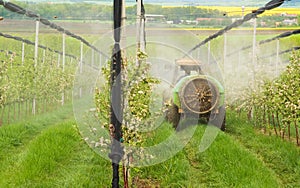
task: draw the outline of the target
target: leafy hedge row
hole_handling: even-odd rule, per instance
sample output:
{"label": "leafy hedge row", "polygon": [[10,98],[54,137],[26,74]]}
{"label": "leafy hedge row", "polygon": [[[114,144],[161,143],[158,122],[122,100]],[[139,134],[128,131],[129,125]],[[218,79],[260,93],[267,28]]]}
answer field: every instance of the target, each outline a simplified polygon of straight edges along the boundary
{"label": "leafy hedge row", "polygon": [[56,99],[59,95],[61,98],[61,93],[66,90],[72,88],[72,83],[74,71],[75,66],[69,66],[63,71],[61,67],[57,65],[56,60],[50,59],[47,61],[39,63],[35,68],[33,59],[27,59],[26,63],[22,64],[18,61],[18,57],[14,54],[0,54],[2,61],[0,65],[1,70],[0,73],[1,80],[0,83],[0,106],[16,102],[20,102],[31,99],[35,96],[37,98],[43,98]]}
{"label": "leafy hedge row", "polygon": [[300,145],[299,139],[300,113],[300,53],[294,52],[290,58],[290,62],[286,69],[276,80],[272,81],[265,81],[260,87],[258,92],[252,93],[251,97],[248,98],[245,104],[246,108],[250,109],[255,119],[256,124],[263,128],[264,131],[273,130],[275,134],[284,138],[287,136],[290,140],[293,136],[297,140],[297,144]]}
{"label": "leafy hedge row", "polygon": [[[156,114],[151,114],[150,109],[150,103],[153,102],[151,97],[153,90],[154,85],[158,84],[160,82],[158,80],[150,76],[148,71],[150,65],[145,62],[146,54],[140,52],[139,57],[140,61],[140,65],[138,66],[135,65],[135,60],[131,60],[123,59],[122,85],[123,111],[123,122],[122,131],[124,143],[134,146],[142,144],[144,140],[139,130],[151,125],[151,118]],[[110,72],[109,68],[103,68],[102,70],[105,80],[105,84],[103,84],[98,88],[96,89],[95,96],[95,101],[98,117],[106,122],[104,126],[108,129],[109,127],[110,103]]]}

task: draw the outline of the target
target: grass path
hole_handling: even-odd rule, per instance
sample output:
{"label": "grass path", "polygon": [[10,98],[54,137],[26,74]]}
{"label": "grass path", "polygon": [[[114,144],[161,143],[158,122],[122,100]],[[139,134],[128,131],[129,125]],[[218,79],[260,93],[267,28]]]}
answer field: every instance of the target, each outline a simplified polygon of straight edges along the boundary
{"label": "grass path", "polygon": [[[43,130],[52,124],[62,121],[71,117],[72,113],[70,106],[66,106],[66,108],[57,111],[57,113],[48,114],[31,118],[23,122],[20,122],[16,124],[12,125],[3,126],[0,130],[0,175],[4,171],[9,169],[9,166],[14,164],[18,160],[18,156],[23,152],[34,138],[41,133],[42,129]],[[4,178],[0,178],[0,183],[2,179]]]}
{"label": "grass path", "polygon": [[[139,176],[140,182],[144,179],[150,179],[155,182],[160,182],[161,187],[273,187],[300,187],[300,149],[293,143],[283,141],[279,138],[274,136],[268,136],[258,133],[249,122],[246,121],[246,117],[237,117],[235,113],[228,113],[227,123],[228,127],[225,133],[221,132],[215,141],[208,150],[203,153],[199,153],[198,150],[205,127],[199,127],[189,144],[185,147],[184,151],[180,152],[172,159],[161,164],[150,167],[139,169],[134,175]],[[170,166],[176,167],[170,171]]]}
{"label": "grass path", "polygon": [[0,137],[1,141],[0,148],[0,187],[96,187],[100,185],[110,185],[110,163],[97,156],[82,140],[76,129],[76,125],[72,117],[72,108],[68,106],[63,109],[19,124],[13,125],[5,126],[0,129]]}
{"label": "grass path", "polygon": [[[148,167],[131,169],[133,187],[225,187],[300,187],[300,149],[293,144],[282,140],[276,137],[270,137],[257,133],[245,119],[236,117],[234,113],[229,113],[227,120],[228,127],[225,133],[221,132],[208,150],[203,153],[198,152],[199,143],[206,127],[199,126],[188,145],[174,157],[160,164]],[[110,162],[103,159],[93,152],[82,140],[76,129],[76,124],[72,117],[72,111],[69,106],[59,111],[38,117],[21,124],[12,125],[1,127],[0,132],[0,187],[110,187],[111,175],[111,167]],[[153,143],[160,141],[165,134],[173,131],[171,125],[166,124],[162,129],[158,131],[152,139]]]}
{"label": "grass path", "polygon": [[[253,129],[251,124],[245,121],[246,118],[239,118],[234,114],[230,114],[229,123],[233,125],[228,129],[228,133],[232,138],[236,142],[241,144],[249,151],[257,156],[265,165],[267,167],[273,171],[281,183],[281,187],[300,187],[300,148],[295,145],[295,143],[284,141],[278,137],[274,136],[267,136],[260,133],[257,130]],[[237,122],[236,119],[240,119],[238,120],[244,119],[244,122]],[[244,126],[237,126],[238,123],[242,123]]]}
{"label": "grass path", "polygon": [[[201,138],[205,130],[205,127],[198,127],[196,131],[195,135],[187,146],[173,158],[161,164],[140,169],[133,175],[137,176],[141,179],[151,179],[160,182],[161,187],[280,187],[281,183],[274,172],[264,164],[264,162],[257,158],[258,157],[226,133],[220,132],[220,133],[215,141],[208,150],[202,153],[198,152]],[[135,187],[139,187],[138,183]]]}

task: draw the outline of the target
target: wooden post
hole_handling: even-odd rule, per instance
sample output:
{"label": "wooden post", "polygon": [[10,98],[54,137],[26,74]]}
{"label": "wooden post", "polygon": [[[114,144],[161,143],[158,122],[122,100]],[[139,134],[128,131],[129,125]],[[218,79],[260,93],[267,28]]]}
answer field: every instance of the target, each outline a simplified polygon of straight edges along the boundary
{"label": "wooden post", "polygon": [[99,55],[100,67],[102,67],[102,56],[100,52]]}
{"label": "wooden post", "polygon": [[[256,65],[257,67],[256,58],[256,34],[257,24],[257,20],[258,19],[254,18],[253,27],[253,42],[252,47],[253,45],[252,52],[252,68],[253,66],[252,71],[253,71],[252,76],[252,89],[254,90],[256,86]],[[255,117],[254,116],[255,111],[254,108],[251,111],[251,118]]]}
{"label": "wooden post", "polygon": [[[142,16],[141,10],[142,4],[141,0],[137,0],[137,7],[136,24],[136,49],[137,55],[138,53],[141,49],[141,18],[142,20],[141,16]],[[139,61],[137,56],[136,59],[136,65],[139,66]]]}
{"label": "wooden post", "polygon": [[21,63],[22,61],[22,67],[24,65],[25,57],[25,44],[26,43],[22,42],[22,58]]}
{"label": "wooden post", "polygon": [[[64,73],[65,69],[65,46],[66,48],[65,40],[65,36],[66,36],[64,32],[62,35],[62,70]],[[65,98],[64,91],[62,91],[62,95],[61,104],[63,106],[65,102]]]}
{"label": "wooden post", "polygon": [[208,54],[206,55],[208,55],[207,60],[208,65],[210,62],[211,48],[211,44],[209,40],[208,44],[208,48],[207,46],[208,50]]}
{"label": "wooden post", "polygon": [[225,32],[224,35],[224,45],[223,60],[223,65],[222,69],[223,71],[223,75],[225,72],[225,67],[227,59],[226,54],[227,56],[227,32]]}
{"label": "wooden post", "polygon": [[124,0],[122,0],[122,6],[123,4],[122,8],[121,23],[122,31],[121,36],[122,34],[122,41],[121,39],[122,45],[121,47],[123,47],[122,50],[125,55],[126,51],[126,41],[127,43],[126,38],[126,3],[125,5],[126,1]]}
{"label": "wooden post", "polygon": [[81,42],[80,47],[80,74],[82,74],[83,70],[83,42]]}
{"label": "wooden post", "polygon": [[39,20],[36,20],[36,27],[35,42],[34,57],[34,65],[36,68],[38,61],[38,54],[39,38]]}
{"label": "wooden post", "polygon": [[141,20],[140,18],[141,22],[141,26],[140,33],[141,31],[140,38],[141,36],[140,42],[141,40],[141,44],[140,48],[141,46],[141,51],[144,52],[146,51],[145,36],[145,15],[141,13]]}
{"label": "wooden post", "polygon": [[46,63],[45,62],[46,50],[44,48],[43,53],[42,64]]}
{"label": "wooden post", "polygon": [[[79,64],[80,62],[79,66],[79,70],[80,72],[78,73],[82,74],[83,72],[83,42],[81,42],[80,47],[80,60]],[[79,96],[81,99],[82,95],[82,87],[80,87],[79,90]]]}
{"label": "wooden post", "polygon": [[60,64],[61,54],[58,54],[57,63],[57,67],[60,67]]}
{"label": "wooden post", "polygon": [[241,65],[241,51],[239,51],[238,54],[238,71]]}
{"label": "wooden post", "polygon": [[[36,86],[37,79],[36,81],[37,72],[36,70],[38,62],[38,54],[39,38],[39,20],[36,20],[36,28],[35,41],[34,58],[34,64],[35,72],[35,76],[34,81]],[[32,114],[35,115],[36,113],[36,92],[34,95],[32,106]]]}
{"label": "wooden post", "polygon": [[95,54],[94,56],[95,52],[93,48],[92,50],[91,55],[91,65],[93,68],[94,64]]}
{"label": "wooden post", "polygon": [[276,69],[276,77],[279,76],[279,56],[280,46],[280,42],[278,38],[276,42],[278,42],[276,44],[277,48],[276,51],[277,49],[276,54],[276,67],[275,65]]}
{"label": "wooden post", "polygon": [[62,69],[64,73],[65,67],[65,46],[66,48],[65,40],[66,40],[65,36],[66,36],[64,32],[62,35]]}
{"label": "wooden post", "polygon": [[253,87],[255,87],[255,78],[257,62],[256,61],[256,36],[257,24],[257,20],[258,19],[254,18],[253,23],[253,41],[252,48],[253,46],[252,51],[252,59],[253,73],[252,77],[253,81]]}

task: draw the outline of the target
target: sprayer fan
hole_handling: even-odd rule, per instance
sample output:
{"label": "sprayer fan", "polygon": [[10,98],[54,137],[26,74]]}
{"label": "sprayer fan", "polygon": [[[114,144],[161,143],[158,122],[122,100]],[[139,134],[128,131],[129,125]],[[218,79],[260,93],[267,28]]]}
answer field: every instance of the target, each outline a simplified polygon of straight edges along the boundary
{"label": "sprayer fan", "polygon": [[204,114],[210,112],[217,104],[219,96],[218,93],[219,93],[216,87],[209,80],[201,78],[194,78],[185,84],[183,88],[180,97],[181,95],[181,101],[182,101],[185,108],[194,113],[200,114]]}

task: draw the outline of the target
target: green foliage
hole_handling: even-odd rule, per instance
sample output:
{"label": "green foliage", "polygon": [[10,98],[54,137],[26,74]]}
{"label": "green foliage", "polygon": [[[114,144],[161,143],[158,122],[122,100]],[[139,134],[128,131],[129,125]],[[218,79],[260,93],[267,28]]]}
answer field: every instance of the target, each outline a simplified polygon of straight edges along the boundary
{"label": "green foliage", "polygon": [[[21,49],[22,43],[9,39],[3,38],[0,42],[5,49],[9,49],[14,52],[1,52],[0,55],[1,60],[0,69],[0,106],[2,107],[9,104],[17,103],[21,103],[25,101],[31,100],[34,98],[42,100],[61,101],[62,93],[71,89],[73,84],[75,68],[76,68],[76,60],[73,61],[66,57],[64,71],[62,68],[62,60],[58,61],[58,54],[45,50],[39,49],[38,53],[39,53],[36,67],[33,57],[33,46],[25,45],[24,61],[22,61],[21,53],[22,53]],[[52,35],[46,34],[44,35],[40,35],[40,41],[44,40],[48,41],[48,45],[57,48],[57,39]],[[74,50],[72,47],[69,51]]]}
{"label": "green foliage", "polygon": [[[98,119],[99,117],[101,121],[102,119],[104,123],[103,127],[104,126],[107,128],[109,128],[110,109],[110,97],[109,93],[110,89],[110,70],[111,69],[103,67],[105,68],[102,68],[102,72],[104,80],[101,80],[102,83],[104,83],[100,88],[96,88],[95,91],[95,103],[98,116]],[[111,64],[109,61],[108,64]]]}
{"label": "green foliage", "polygon": [[[256,124],[266,130],[274,130],[275,134],[280,136],[284,138],[284,137],[287,132],[289,139],[293,133],[299,145],[299,133],[298,131],[300,119],[300,102],[299,98],[300,94],[300,53],[294,52],[290,59],[290,64],[286,68],[286,69],[280,76],[280,77],[273,81],[265,81],[259,88],[257,92],[253,91],[252,93],[245,102],[244,105],[248,110],[254,112]],[[294,124],[295,128],[293,132],[290,131],[291,124]]]}
{"label": "green foliage", "polygon": [[73,113],[72,109],[72,105],[66,105],[57,111],[39,116],[37,116],[29,121],[24,122],[17,124],[1,127],[0,132],[0,187],[91,187],[96,187],[102,185],[109,185],[110,181],[109,172],[111,167],[110,163],[98,156],[83,142],[74,125],[74,121],[71,117]]}
{"label": "green foliage", "polygon": [[58,93],[61,93],[67,89],[71,89],[73,77],[73,68],[65,72],[60,68],[46,64],[38,65],[35,69],[33,59],[32,61],[28,61],[23,65],[13,66],[8,68],[6,77],[8,77],[7,82],[8,91],[7,92],[7,98],[6,103],[12,103],[18,101],[23,101],[29,99],[31,99],[34,95],[38,98],[54,98],[58,97]]}
{"label": "green foliage", "polygon": [[[7,63],[7,59],[4,59],[3,57],[3,53],[0,54],[1,59],[2,59],[0,63],[0,106],[1,108],[4,104],[6,99],[7,86],[6,82],[7,84],[7,78],[6,74],[8,67]],[[5,53],[5,58],[7,58],[7,56]]]}
{"label": "green foliage", "polygon": [[151,78],[144,78],[143,80],[133,86],[132,90],[130,92],[129,101],[129,105],[132,115],[139,118],[143,120],[150,117],[151,114],[150,113],[149,106],[151,98],[151,85],[154,84],[158,83],[159,82],[155,79]]}
{"label": "green foliage", "polygon": [[[63,20],[112,20],[112,6],[107,5],[95,6],[95,4],[85,3],[78,3],[70,4],[60,3],[58,4],[40,3],[32,5],[33,4],[26,4],[18,2],[18,5],[31,10],[45,18],[52,20],[54,19]],[[222,17],[222,12],[215,10],[211,10],[198,8],[193,6],[189,7],[163,7],[160,5],[155,5],[145,4],[146,14],[163,14],[167,16],[167,20],[182,20],[180,19],[194,20],[199,17]],[[126,12],[129,19],[135,19],[136,13],[136,5],[127,7]],[[6,10],[3,10],[3,17],[10,18],[24,18],[23,15],[14,14]]]}
{"label": "green foliage", "polygon": [[[71,97],[71,90],[73,86],[74,75],[77,64],[77,60],[66,57],[64,71],[62,67],[62,56],[48,50],[38,49],[38,57],[36,67],[33,56],[34,52],[34,46],[25,44],[24,47],[24,54],[22,54],[22,43],[8,38],[1,38],[0,42],[3,49],[9,49],[9,51],[1,50],[0,55],[1,62],[0,67],[0,126],[25,119],[37,113],[43,113],[69,101]],[[43,43],[47,41],[47,46],[53,49],[60,49],[60,41],[56,39],[63,37],[57,37],[52,34],[40,34],[39,41]],[[78,42],[74,44],[74,40],[68,38],[67,40],[72,46],[66,50],[66,53],[73,52],[75,51],[77,45],[77,53],[73,54],[78,54],[80,48]],[[32,36],[27,34],[23,34],[19,37],[34,41]]]}
{"label": "green foliage", "polygon": [[[198,8],[194,6],[184,7],[164,7],[160,5],[157,5],[145,4],[145,9],[147,14],[157,14],[161,15],[161,14],[165,15],[167,20],[195,20],[200,17],[205,18],[223,17],[223,13],[217,10],[213,10]],[[136,6],[131,6],[133,7],[128,7],[126,10],[130,16],[134,16],[136,13]]]}
{"label": "green foliage", "polygon": [[[139,145],[143,142],[143,138],[139,132],[139,128],[147,126],[150,126],[151,122],[150,118],[151,114],[150,111],[149,106],[153,99],[151,98],[152,92],[152,88],[154,85],[159,83],[157,79],[150,77],[148,71],[151,65],[145,63],[146,54],[140,51],[138,54],[139,61],[139,65],[135,66],[136,61],[123,59],[122,86],[123,97],[123,101],[124,123],[122,127],[124,143],[134,146]],[[110,72],[110,68],[103,68],[102,71],[105,85],[104,83],[100,88],[96,88],[95,97],[95,101],[98,117],[105,122],[104,125],[108,129],[110,114]],[[103,80],[100,81],[103,83]],[[111,62],[107,63],[110,64]]]}
{"label": "green foliage", "polygon": [[297,187],[300,183],[299,177],[297,178],[300,174],[300,157],[299,159],[300,152],[300,148],[293,143],[285,141],[274,135],[270,136],[266,136],[262,134],[255,129],[252,128],[253,124],[248,121],[245,113],[241,113],[239,116],[231,111],[227,111],[227,119],[228,127],[227,131],[236,142],[242,145],[248,151],[254,154],[259,160],[263,161],[264,166],[268,168],[271,173],[276,175],[277,182],[279,183],[280,187]]}

